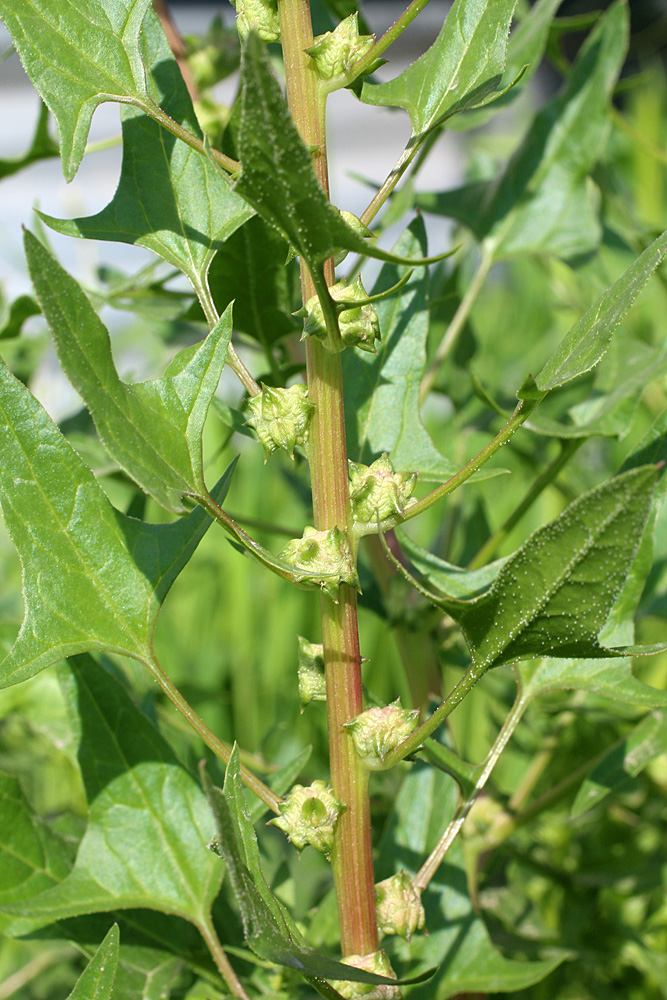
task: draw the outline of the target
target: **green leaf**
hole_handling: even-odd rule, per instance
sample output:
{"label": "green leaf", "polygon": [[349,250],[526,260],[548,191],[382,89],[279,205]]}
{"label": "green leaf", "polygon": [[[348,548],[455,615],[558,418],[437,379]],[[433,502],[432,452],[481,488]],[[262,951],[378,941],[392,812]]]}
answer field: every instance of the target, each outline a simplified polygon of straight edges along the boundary
{"label": "green leaf", "polygon": [[[242,172],[234,187],[269,224],[277,228],[305,261],[315,281],[322,261],[340,251],[345,250],[395,262],[397,257],[369,244],[349,227],[338,210],[329,202],[313,169],[310,152],[302,141],[292,120],[280,86],[273,72],[266,48],[252,32],[245,41],[242,59],[242,110],[238,141]],[[410,258],[398,259],[398,263],[411,263]]]}
{"label": "green leaf", "polygon": [[223,790],[216,788],[202,769],[202,777],[206,794],[215,820],[218,844],[241,913],[246,941],[252,950],[259,958],[297,970],[305,977],[396,985],[396,981],[348,966],[318,954],[307,946],[301,934],[286,908],[273,894],[262,871],[257,841],[248,812],[240,774],[238,749],[235,745],[228,765]]}
{"label": "green leaf", "polygon": [[67,849],[59,836],[41,819],[32,812],[23,794],[19,780],[0,771],[0,911],[6,904],[27,899],[60,882],[69,872],[71,865]]}
{"label": "green leaf", "polygon": [[137,708],[122,685],[89,656],[77,656],[59,673],[79,748],[79,759],[89,804],[89,821],[71,873],[58,885],[33,898],[3,909],[17,916],[16,930],[24,932],[70,916],[131,908],[147,908],[182,917],[199,927],[206,924],[222,878],[222,864],[206,846],[213,832],[209,809],[198,785],[178,761],[166,741]]}
{"label": "green leaf", "polygon": [[0,0],[0,16],[8,29],[28,76],[56,120],[59,130],[63,171],[68,181],[72,179],[82,159],[93,114],[99,104],[108,101],[130,102],[140,105],[149,103],[143,60],[141,56],[139,34],[150,0],[42,0]]}
{"label": "green leaf", "polygon": [[[366,464],[383,452],[387,452],[396,471],[404,473],[418,472],[423,481],[440,481],[450,478],[459,468],[438,451],[421,421],[419,403],[419,392],[425,366],[429,318],[428,305],[428,271],[419,269],[397,294],[376,304],[382,336],[377,355],[345,350],[342,360],[345,391],[346,431],[349,456]],[[424,222],[417,218],[407,229],[395,246],[398,253],[416,257],[426,252]],[[372,294],[391,288],[402,276],[395,265],[384,265]],[[478,472],[475,478],[480,479],[499,474],[498,470]]]}
{"label": "green leaf", "polygon": [[116,973],[119,953],[119,932],[117,924],[114,924],[88,964],[67,1000],[111,1000]]}
{"label": "green leaf", "polygon": [[596,805],[630,778],[635,777],[652,761],[658,757],[667,753],[667,711],[656,711],[645,717],[621,743],[613,748],[593,770],[580,787],[571,809],[571,816],[576,817]]}
{"label": "green leaf", "polygon": [[[0,667],[0,688],[24,680],[61,658],[80,652],[104,649],[132,657],[150,667],[154,662],[152,637],[160,607],[175,578],[187,562],[211,522],[209,516],[201,509],[171,524],[147,524],[114,510],[96,479],[31,394],[2,364],[0,368],[0,438],[3,460],[0,464],[0,500],[5,521],[22,563],[25,615],[17,640]],[[232,472],[228,470],[216,490],[221,500],[228,488]]]}
{"label": "green leaf", "polygon": [[13,158],[0,159],[0,180],[9,176],[40,160],[58,155],[59,151],[58,145],[50,136],[48,131],[49,113],[45,104],[41,102],[39,114],[34,134],[29,148],[23,155]]}
{"label": "green leaf", "polygon": [[[137,107],[126,105],[121,109],[123,144],[123,159],[119,184],[111,203],[95,216],[67,221],[41,215],[51,228],[70,236],[123,242],[145,247],[185,273],[196,291],[205,286],[207,271],[216,249],[252,215],[252,210],[232,189],[230,184],[207,158],[171,134]],[[147,70],[146,81],[151,100],[190,133],[201,138],[201,133],[190,98],[178,65],[174,59],[157,16],[149,10],[144,20],[140,43],[141,58]]]}
{"label": "green leaf", "polygon": [[413,137],[421,137],[456,113],[483,105],[495,96],[505,67],[509,27],[517,0],[455,0],[438,37],[430,49],[392,81],[376,86],[365,81],[361,94],[361,101],[378,106],[399,106],[407,110],[411,120]]}
{"label": "green leaf", "polygon": [[630,657],[616,659],[543,659],[516,664],[526,696],[533,699],[543,694],[559,690],[584,690],[628,705],[658,708],[667,706],[667,692],[658,690],[640,682],[633,676]]}
{"label": "green leaf", "polygon": [[148,493],[167,509],[184,513],[183,496],[207,497],[203,476],[201,439],[207,411],[221,374],[231,333],[231,310],[226,311],[203,343],[183,350],[172,361],[162,378],[133,385],[125,384],[119,379],[112,356],[108,332],[77,282],[65,271],[36,238],[26,231],[25,246],[29,269],[38,299],[52,332],[63,369],[84,400],[95,422],[99,435],[109,454]]}
{"label": "green leaf", "polygon": [[[484,924],[476,912],[469,894],[460,840],[456,840],[422,897],[425,910],[427,935],[415,935],[409,944],[397,938],[388,939],[384,946],[393,958],[422,970],[435,962],[440,966],[433,980],[409,990],[410,1000],[444,1000],[457,994],[477,991],[494,993],[518,991],[540,981],[562,961],[562,956],[535,962],[523,962],[507,959],[494,948]],[[412,871],[422,858],[433,850],[449,820],[454,816],[458,802],[458,791],[454,779],[434,768],[417,762],[401,786],[381,849],[382,865],[381,877],[385,877],[403,868]]]}
{"label": "green leaf", "polygon": [[635,558],[651,507],[658,476],[656,466],[643,466],[618,476],[576,499],[553,521],[533,534],[505,563],[488,593],[465,603],[445,598],[440,603],[460,624],[471,654],[473,672],[478,675],[501,663],[542,655],[566,658],[576,656],[602,658],[623,652],[603,647],[598,638]]}
{"label": "green leaf", "polygon": [[596,302],[572,328],[536,378],[539,389],[545,391],[562,385],[594,367],[606,351],[613,333],[667,253],[667,230],[651,244],[633,263],[625,272]]}
{"label": "green leaf", "polygon": [[502,567],[507,561],[508,557],[504,557],[476,570],[469,570],[450,564],[417,545],[405,532],[399,530],[397,534],[401,547],[416,570],[434,587],[442,593],[461,600],[467,600],[488,590],[497,577]]}
{"label": "green leaf", "polygon": [[0,340],[14,338],[20,336],[24,322],[33,316],[39,314],[40,308],[32,297],[27,295],[20,295],[14,300],[6,311],[3,308],[3,315],[0,319]]}

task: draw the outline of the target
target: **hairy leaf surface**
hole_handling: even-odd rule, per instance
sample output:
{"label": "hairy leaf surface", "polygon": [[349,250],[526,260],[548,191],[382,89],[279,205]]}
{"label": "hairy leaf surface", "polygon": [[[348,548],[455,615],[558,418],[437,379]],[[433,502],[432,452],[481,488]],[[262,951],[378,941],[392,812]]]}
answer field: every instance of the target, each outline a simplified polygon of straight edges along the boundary
{"label": "hairy leaf surface", "polygon": [[94,419],[99,435],[109,453],[143,489],[169,510],[184,513],[183,495],[206,497],[207,492],[203,477],[201,440],[205,418],[223,368],[232,328],[231,309],[227,310],[203,343],[183,350],[172,361],[162,378],[129,386],[120,380],[112,356],[108,332],[77,282],[65,271],[35,237],[25,231],[26,254],[35,290],[54,338],[61,363],[69,379],[83,398]]}
{"label": "hairy leaf surface", "polygon": [[636,555],[650,511],[658,476],[656,466],[646,466],[624,473],[573,501],[557,519],[536,532],[503,566],[489,592],[466,603],[443,599],[442,606],[459,622],[471,652],[472,669],[479,674],[495,665],[532,656],[573,657],[610,657],[615,651],[603,647],[598,638]]}
{"label": "hairy leaf surface", "polygon": [[422,136],[452,115],[487,103],[496,94],[505,66],[510,23],[517,0],[455,0],[438,37],[430,49],[392,81],[377,86],[365,81],[361,94],[361,100],[371,105],[403,107],[410,115],[413,136]]}
{"label": "hairy leaf surface", "polygon": [[[196,291],[205,287],[207,271],[215,250],[253,214],[246,202],[233,191],[231,185],[207,158],[173,135],[139,108],[126,105],[121,109],[123,144],[123,160],[118,188],[110,204],[95,216],[67,221],[41,215],[50,227],[66,235],[123,242],[146,247],[185,273]],[[142,59],[147,71],[146,81],[151,100],[180,125],[199,138],[201,133],[187,89],[177,63],[174,59],[157,16],[149,10],[144,20],[140,43]]]}
{"label": "hairy leaf surface", "polygon": [[89,805],[89,822],[71,873],[58,885],[5,911],[16,913],[21,928],[42,926],[55,920],[81,914],[131,908],[148,908],[180,916],[199,926],[207,922],[209,911],[220,885],[223,865],[206,846],[213,831],[210,813],[199,786],[177,760],[167,742],[136,707],[123,686],[89,656],[77,656],[61,672],[63,688],[79,746],[79,760]]}
{"label": "hairy leaf surface", "polygon": [[[148,524],[115,511],[96,479],[27,389],[1,364],[0,369],[0,437],[3,459],[0,465],[0,501],[5,521],[22,563],[25,615],[17,640],[0,667],[0,683],[2,687],[24,680],[65,656],[87,651],[105,649],[131,656],[148,665],[153,661],[152,637],[160,607],[175,578],[187,562],[211,522],[209,516],[201,509],[171,524]],[[215,492],[221,500],[230,484],[227,474]]]}

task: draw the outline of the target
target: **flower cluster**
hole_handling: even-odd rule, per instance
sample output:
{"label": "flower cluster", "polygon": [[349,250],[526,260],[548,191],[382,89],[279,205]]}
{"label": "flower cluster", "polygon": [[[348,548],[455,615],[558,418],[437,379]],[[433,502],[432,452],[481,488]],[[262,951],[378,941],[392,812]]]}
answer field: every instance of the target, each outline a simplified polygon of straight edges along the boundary
{"label": "flower cluster", "polygon": [[[368,984],[345,981],[333,981],[331,985],[347,1000],[401,1000],[401,993],[399,987],[386,984]],[[359,969],[389,978],[396,978],[386,954],[382,950],[368,955],[349,955],[343,959],[343,963]]]}
{"label": "flower cluster", "polygon": [[237,13],[237,27],[240,35],[244,38],[252,30],[263,40],[267,42],[274,42],[280,39],[280,23],[278,11],[277,0],[230,0]]}
{"label": "flower cluster", "polygon": [[251,413],[247,422],[256,432],[265,452],[265,461],[275,450],[284,449],[292,458],[295,445],[304,445],[308,439],[309,424],[315,407],[309,398],[307,385],[298,383],[288,388],[273,388],[263,384],[261,392],[249,398],[247,405]]}
{"label": "flower cluster", "polygon": [[349,490],[354,521],[365,523],[375,523],[393,516],[403,517],[416,483],[417,475],[396,473],[386,452],[368,466],[349,461]]}
{"label": "flower cluster", "polygon": [[[337,527],[320,531],[311,526],[306,526],[302,538],[290,541],[281,551],[278,556],[297,570],[303,571],[303,578],[319,584],[333,601],[337,601],[337,591],[342,582],[358,589],[359,583],[354,561],[346,533]],[[299,582],[298,571],[295,580]]]}
{"label": "flower cluster", "polygon": [[379,930],[386,935],[399,935],[409,942],[414,933],[423,929],[425,922],[425,914],[421,899],[421,892],[414,886],[411,876],[403,870],[375,885],[376,910]]}
{"label": "flower cluster", "polygon": [[313,60],[320,78],[328,80],[348,72],[356,62],[364,56],[372,47],[374,43],[373,35],[359,35],[358,16],[355,12],[340,22],[334,30],[319,36],[314,40],[314,44],[306,50]]}
{"label": "flower cluster", "polygon": [[347,723],[345,727],[351,734],[357,753],[369,770],[381,770],[386,768],[385,758],[402,743],[416,728],[419,711],[403,709],[398,701],[382,708],[374,707],[366,710]]}
{"label": "flower cluster", "polygon": [[[372,305],[365,301],[368,297],[359,275],[351,285],[343,280],[329,288],[330,294],[335,303],[364,303],[346,308],[338,312],[338,321],[341,339],[345,345],[358,347],[370,353],[378,353],[374,342],[381,339],[378,317]],[[303,337],[312,336],[320,340],[326,339],[327,333],[322,307],[317,296],[313,296],[305,305],[306,316]]]}
{"label": "flower cluster", "polygon": [[319,643],[311,643],[302,636],[298,636],[298,675],[300,702],[302,711],[310,701],[326,701],[326,692],[323,645]]}
{"label": "flower cluster", "polygon": [[316,780],[309,786],[295,785],[280,807],[281,815],[269,822],[285,832],[297,849],[301,850],[310,845],[320,852],[328,856],[333,848],[335,824],[344,807],[335,797],[331,788],[324,781]]}

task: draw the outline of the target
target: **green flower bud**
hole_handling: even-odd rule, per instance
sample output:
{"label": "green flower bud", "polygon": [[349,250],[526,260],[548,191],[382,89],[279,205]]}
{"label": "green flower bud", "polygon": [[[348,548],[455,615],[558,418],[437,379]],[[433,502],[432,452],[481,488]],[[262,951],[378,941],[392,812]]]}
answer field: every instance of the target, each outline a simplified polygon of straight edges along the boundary
{"label": "green flower bud", "polygon": [[310,701],[326,701],[326,691],[323,646],[321,643],[311,643],[302,636],[298,636],[298,675],[301,712]]}
{"label": "green flower bud", "polygon": [[375,885],[376,910],[379,930],[386,935],[399,935],[409,942],[414,933],[423,929],[425,922],[425,915],[421,900],[421,892],[414,885],[409,873],[405,871],[400,872]]}
{"label": "green flower bud", "polygon": [[[333,981],[332,986],[347,1000],[401,1000],[401,993],[399,987],[387,984],[377,985],[343,981]],[[383,950],[364,956],[354,955],[349,955],[342,960],[344,964],[389,978],[396,978],[389,961]]]}
{"label": "green flower bud", "polygon": [[358,15],[354,13],[340,22],[333,32],[328,32],[317,37],[311,47],[306,50],[314,61],[320,78],[327,80],[348,72],[354,64],[370,50],[374,43],[374,36],[359,36]]}
{"label": "green flower bud", "polygon": [[290,541],[279,553],[279,557],[312,578],[315,573],[315,580],[335,603],[337,600],[337,592],[341,583],[346,583],[355,588],[359,589],[359,581],[346,533],[337,527],[322,531],[306,525],[302,538]]}
{"label": "green flower bud", "polygon": [[265,451],[265,461],[275,450],[282,448],[292,457],[296,444],[303,445],[307,441],[310,421],[315,407],[309,398],[307,385],[298,383],[288,388],[273,388],[263,385],[262,392],[250,398],[246,404],[252,413],[246,423],[253,427]]}
{"label": "green flower bud", "polygon": [[384,759],[415,730],[419,711],[402,709],[399,700],[383,708],[376,707],[368,709],[344,725],[350,732],[358,754],[369,770],[381,770],[385,768]]}
{"label": "green flower bud", "polygon": [[297,849],[301,850],[310,845],[327,856],[332,852],[335,824],[344,807],[335,797],[331,788],[324,781],[316,780],[309,786],[295,785],[280,806],[281,815],[270,821],[270,825],[274,825],[285,832]]}
{"label": "green flower bud", "polygon": [[396,474],[386,452],[369,466],[349,461],[349,488],[354,520],[362,523],[381,521],[396,515],[403,517],[417,479],[417,474]]}
{"label": "green flower bud", "polygon": [[277,0],[230,0],[237,13],[237,26],[240,36],[245,38],[252,29],[263,40],[267,42],[274,42],[280,39],[280,22],[278,13]]}
{"label": "green flower bud", "polygon": [[[341,338],[346,345],[353,345],[371,353],[378,353],[374,342],[381,339],[378,317],[371,304],[365,304],[360,306],[343,310],[338,315],[338,319]],[[322,308],[317,296],[313,296],[306,305],[306,316],[303,337],[313,336],[323,341],[327,334]],[[334,301],[344,303],[362,301],[368,297],[359,275],[353,284],[348,285],[344,280],[330,287],[329,291]]]}

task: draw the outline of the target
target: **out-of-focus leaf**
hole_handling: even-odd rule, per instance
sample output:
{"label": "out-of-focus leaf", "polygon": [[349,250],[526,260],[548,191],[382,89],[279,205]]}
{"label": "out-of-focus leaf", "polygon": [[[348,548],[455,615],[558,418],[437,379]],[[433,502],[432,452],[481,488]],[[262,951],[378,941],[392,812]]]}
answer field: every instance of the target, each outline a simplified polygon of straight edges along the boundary
{"label": "out-of-focus leaf", "polygon": [[[457,994],[477,991],[496,993],[522,990],[544,978],[563,960],[560,956],[538,962],[523,962],[506,959],[493,946],[484,924],[475,911],[468,889],[460,842],[456,840],[422,897],[425,910],[428,935],[416,934],[409,944],[397,938],[389,938],[383,944],[396,966],[396,959],[420,970],[437,963],[439,968],[432,981],[411,988],[408,995],[415,1000],[444,1000]],[[440,770],[417,763],[411,770],[400,789],[382,841],[380,877],[386,877],[401,869],[414,872],[427,854],[434,849],[448,822],[454,816],[458,803],[458,790],[454,780]]]}
{"label": "out-of-focus leaf", "polygon": [[[118,188],[110,204],[95,216],[67,221],[41,215],[51,228],[71,236],[123,242],[146,247],[185,273],[196,290],[205,286],[207,271],[216,249],[252,215],[252,210],[232,189],[230,184],[207,158],[171,134],[139,108],[127,104],[122,108],[123,160]],[[151,100],[189,132],[201,138],[201,133],[180,69],[174,59],[157,16],[149,9],[144,20],[140,41],[141,58],[147,68],[146,81]]]}
{"label": "out-of-focus leaf", "polygon": [[40,160],[57,156],[59,152],[59,146],[50,136],[48,130],[49,112],[46,106],[42,101],[35,130],[29,149],[19,157],[0,159],[0,180],[9,176]]}
{"label": "out-of-focus leaf", "polygon": [[560,386],[595,366],[606,351],[613,333],[667,253],[667,231],[652,243],[596,302],[572,328],[536,378],[538,388],[544,391]]}
{"label": "out-of-focus leaf", "polygon": [[410,116],[413,137],[421,137],[456,113],[480,106],[493,99],[498,89],[505,66],[510,23],[517,0],[456,0],[448,14],[440,34],[430,49],[392,81],[377,86],[365,81],[361,94],[361,100],[371,105],[404,107]]}
{"label": "out-of-focus leaf", "polygon": [[162,378],[130,386],[119,379],[112,356],[108,332],[77,282],[66,272],[34,236],[25,231],[26,255],[35,290],[54,338],[61,363],[69,379],[83,398],[94,419],[100,438],[111,456],[148,493],[167,509],[181,513],[185,511],[183,496],[206,497],[202,467],[202,434],[207,411],[222,372],[232,328],[230,309],[224,314],[203,343],[183,350],[173,359]]}
{"label": "out-of-focus leaf", "polygon": [[[259,958],[297,970],[306,978],[342,980],[357,982],[396,985],[396,981],[348,966],[321,955],[309,948],[286,908],[273,894],[262,871],[257,841],[248,812],[240,774],[238,749],[235,745],[227,768],[224,786],[221,790],[212,785],[206,773],[202,771],[205,791],[215,820],[219,850],[226,863],[226,868],[241,914],[247,943]],[[414,982],[412,978],[402,982]]]}
{"label": "out-of-focus leaf", "polygon": [[15,933],[49,924],[55,920],[82,914],[132,908],[147,908],[182,917],[200,927],[208,924],[210,908],[222,880],[222,864],[206,846],[213,832],[210,813],[198,785],[177,760],[167,742],[135,706],[122,685],[89,656],[77,656],[61,669],[62,682],[79,749],[79,759],[89,804],[89,822],[71,873],[58,885],[33,898],[3,909],[16,915]]}
{"label": "out-of-focus leaf", "polygon": [[438,590],[455,598],[466,600],[487,591],[495,580],[502,567],[507,562],[508,556],[475,570],[469,570],[447,563],[419,546],[401,530],[397,534],[401,547],[407,555],[412,565]]}
{"label": "out-of-focus leaf", "polygon": [[27,74],[56,120],[60,136],[63,171],[68,180],[72,179],[82,159],[93,114],[98,105],[106,101],[116,101],[147,105],[150,101],[141,53],[140,30],[151,0],[115,0],[111,3],[103,3],[98,0],[67,0],[63,9],[63,0],[0,0],[0,15],[9,31]]}
{"label": "out-of-focus leaf", "polygon": [[116,974],[119,952],[119,933],[118,926],[114,924],[79,978],[68,1000],[111,1000]]}
{"label": "out-of-focus leaf", "polygon": [[[624,654],[625,650],[605,648],[598,638],[634,560],[649,516],[659,471],[655,466],[643,466],[618,476],[576,499],[553,521],[533,534],[504,564],[489,592],[466,603],[445,598],[438,602],[460,625],[471,652],[472,670],[479,675],[494,665],[541,655],[566,658],[576,656],[601,658]],[[655,651],[660,647],[628,647],[628,652]]]}
{"label": "out-of-focus leaf", "polygon": [[11,339],[20,336],[24,322],[40,312],[39,306],[31,296],[25,295],[19,295],[11,304],[8,309],[3,310],[3,314],[0,318],[0,340]]}
{"label": "out-of-focus leaf", "polygon": [[627,8],[620,0],[610,8],[584,43],[563,91],[539,112],[521,145],[510,161],[502,178],[486,185],[475,184],[462,190],[415,196],[415,205],[426,210],[458,218],[469,226],[494,260],[535,253],[553,254],[568,257],[588,252],[596,246],[601,236],[596,190],[588,177],[605,147],[610,128],[608,105],[625,56],[627,45]]}
{"label": "out-of-focus leaf", "polygon": [[[175,578],[187,562],[211,522],[208,514],[199,508],[172,524],[146,524],[115,511],[94,477],[31,394],[2,364],[0,368],[0,430],[3,460],[0,464],[0,501],[6,525],[22,561],[25,615],[17,640],[0,667],[0,687],[23,681],[66,655],[104,649],[133,657],[150,667],[153,662],[152,637],[160,607]],[[214,492],[221,499],[229,488],[230,470]]]}
{"label": "out-of-focus leaf", "polygon": [[653,760],[667,752],[667,711],[655,711],[642,720],[621,744],[613,748],[607,755],[593,770],[580,787],[571,808],[571,816],[577,816],[596,805],[630,778],[636,776]]}
{"label": "out-of-focus leaf", "polygon": [[[349,454],[356,460],[368,463],[386,450],[396,471],[405,473],[418,472],[422,480],[441,481],[450,477],[459,469],[438,451],[421,421],[419,409],[419,392],[426,361],[426,343],[428,332],[428,271],[419,269],[396,294],[375,305],[383,337],[377,355],[350,351],[344,352],[342,359],[347,419],[346,428]],[[422,220],[416,219],[394,246],[398,253],[415,257],[425,253],[425,232]],[[373,290],[374,295],[395,285],[401,276],[395,265],[385,265]],[[477,480],[498,474],[498,470],[476,473]]]}

